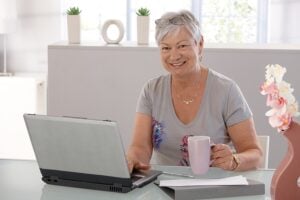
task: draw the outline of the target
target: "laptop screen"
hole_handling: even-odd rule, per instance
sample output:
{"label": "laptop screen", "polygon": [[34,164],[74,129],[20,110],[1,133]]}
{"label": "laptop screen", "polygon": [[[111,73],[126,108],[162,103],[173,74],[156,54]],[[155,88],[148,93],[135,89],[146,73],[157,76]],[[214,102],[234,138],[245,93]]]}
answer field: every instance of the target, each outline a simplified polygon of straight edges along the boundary
{"label": "laptop screen", "polygon": [[36,157],[40,168],[45,170],[62,171],[96,175],[123,178],[130,178],[130,174],[128,170],[127,163],[121,138],[117,126],[116,122],[85,119],[65,117],[56,117],[50,116],[25,114],[24,117]]}

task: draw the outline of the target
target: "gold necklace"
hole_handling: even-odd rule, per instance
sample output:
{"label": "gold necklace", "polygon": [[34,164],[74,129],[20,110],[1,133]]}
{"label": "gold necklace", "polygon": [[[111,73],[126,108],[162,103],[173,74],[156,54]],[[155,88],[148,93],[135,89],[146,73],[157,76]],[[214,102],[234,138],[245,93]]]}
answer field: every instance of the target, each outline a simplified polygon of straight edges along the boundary
{"label": "gold necklace", "polygon": [[189,99],[185,99],[187,100],[182,99],[182,102],[186,104],[186,105],[190,105],[189,104],[194,102],[195,99],[193,98]]}
{"label": "gold necklace", "polygon": [[189,105],[193,103],[199,94],[200,90],[200,88],[201,74],[199,80],[196,80],[195,83],[190,86],[187,87],[193,87],[193,90],[196,91],[194,94],[190,95],[183,96],[185,95],[179,93],[176,89],[175,85],[173,85],[174,89],[175,95],[180,101],[186,105]]}
{"label": "gold necklace", "polygon": [[[194,102],[198,95],[198,94],[197,90],[196,93],[195,93],[189,97],[190,96],[183,97],[183,95],[181,95],[176,92],[177,93],[176,96],[180,101],[186,105],[188,105]],[[198,86],[197,88],[199,89]]]}

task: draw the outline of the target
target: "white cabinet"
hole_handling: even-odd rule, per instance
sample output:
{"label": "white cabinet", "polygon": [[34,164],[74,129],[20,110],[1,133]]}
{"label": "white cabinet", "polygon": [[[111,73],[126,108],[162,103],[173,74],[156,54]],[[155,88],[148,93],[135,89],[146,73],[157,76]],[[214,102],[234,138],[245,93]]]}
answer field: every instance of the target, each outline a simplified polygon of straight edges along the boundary
{"label": "white cabinet", "polygon": [[23,113],[45,113],[45,81],[41,79],[37,78],[29,77],[22,77],[14,76],[12,77],[0,77],[0,158],[31,159],[35,159],[33,151],[25,125],[23,118]]}

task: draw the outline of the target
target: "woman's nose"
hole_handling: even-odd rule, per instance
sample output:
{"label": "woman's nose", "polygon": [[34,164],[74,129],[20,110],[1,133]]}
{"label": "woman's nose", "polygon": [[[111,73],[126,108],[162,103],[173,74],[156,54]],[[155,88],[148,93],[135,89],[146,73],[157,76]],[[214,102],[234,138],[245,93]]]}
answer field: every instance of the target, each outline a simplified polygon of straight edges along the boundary
{"label": "woman's nose", "polygon": [[180,53],[176,48],[172,48],[170,52],[170,58],[173,60],[175,60],[181,57]]}

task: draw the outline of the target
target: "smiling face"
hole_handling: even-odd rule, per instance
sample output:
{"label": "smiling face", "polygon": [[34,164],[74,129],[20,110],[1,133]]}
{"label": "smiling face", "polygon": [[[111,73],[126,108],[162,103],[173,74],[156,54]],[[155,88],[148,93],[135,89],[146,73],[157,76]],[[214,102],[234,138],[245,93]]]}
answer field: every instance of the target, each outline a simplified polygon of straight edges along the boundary
{"label": "smiling face", "polygon": [[159,45],[160,49],[160,55],[161,61],[166,70],[174,76],[182,77],[191,75],[191,74],[200,70],[200,65],[199,58],[201,54],[203,48],[203,44],[202,40],[198,43],[194,40],[192,36],[187,30],[187,29],[182,26],[175,31],[173,31],[166,35],[161,41]]}

